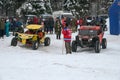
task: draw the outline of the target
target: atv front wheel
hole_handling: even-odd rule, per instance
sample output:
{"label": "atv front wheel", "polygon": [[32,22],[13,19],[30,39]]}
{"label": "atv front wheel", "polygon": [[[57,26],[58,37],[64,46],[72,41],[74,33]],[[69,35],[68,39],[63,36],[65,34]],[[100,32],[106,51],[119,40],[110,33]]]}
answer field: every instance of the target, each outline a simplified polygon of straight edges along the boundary
{"label": "atv front wheel", "polygon": [[97,41],[95,43],[95,51],[96,53],[100,53],[101,47],[100,43],[101,42]]}
{"label": "atv front wheel", "polygon": [[76,41],[73,41],[72,44],[72,51],[75,52],[77,51],[77,46]]}
{"label": "atv front wheel", "polygon": [[107,45],[107,41],[106,38],[103,38],[102,41],[102,49],[106,49]]}
{"label": "atv front wheel", "polygon": [[17,46],[17,38],[15,36],[11,41],[11,46]]}
{"label": "atv front wheel", "polygon": [[38,41],[34,41],[32,44],[32,49],[34,50],[38,49],[39,45],[39,42]]}
{"label": "atv front wheel", "polygon": [[45,46],[49,46],[50,44],[50,38],[48,37],[46,37],[44,43]]}

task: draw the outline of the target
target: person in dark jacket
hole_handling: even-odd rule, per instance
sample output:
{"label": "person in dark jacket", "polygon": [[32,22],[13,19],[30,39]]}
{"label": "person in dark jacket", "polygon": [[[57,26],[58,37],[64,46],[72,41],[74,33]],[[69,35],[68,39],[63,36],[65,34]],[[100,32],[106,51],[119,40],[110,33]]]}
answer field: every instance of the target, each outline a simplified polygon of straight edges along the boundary
{"label": "person in dark jacket", "polygon": [[54,21],[52,17],[50,17],[49,20],[49,28],[50,34],[54,34],[53,33]]}
{"label": "person in dark jacket", "polygon": [[68,25],[68,23],[66,23],[66,27],[63,28],[62,33],[64,37],[65,45],[66,50],[66,54],[71,54],[72,53],[71,50],[71,43],[72,31]]}
{"label": "person in dark jacket", "polygon": [[11,23],[11,24],[13,35],[15,35],[17,24],[17,20],[18,19],[14,18]]}
{"label": "person in dark jacket", "polygon": [[59,19],[56,19],[55,25],[55,29],[56,39],[61,39],[61,29],[62,27],[60,23]]}
{"label": "person in dark jacket", "polygon": [[47,18],[44,22],[44,30],[47,34],[49,30],[49,20]]}
{"label": "person in dark jacket", "polygon": [[0,38],[4,38],[4,34],[5,26],[5,21],[3,17],[0,21]]}

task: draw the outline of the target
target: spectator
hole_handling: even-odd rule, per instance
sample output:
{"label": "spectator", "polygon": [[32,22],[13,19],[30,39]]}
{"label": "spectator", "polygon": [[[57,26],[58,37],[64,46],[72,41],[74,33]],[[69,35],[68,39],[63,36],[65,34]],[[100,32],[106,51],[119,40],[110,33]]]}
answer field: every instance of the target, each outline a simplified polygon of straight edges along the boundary
{"label": "spectator", "polygon": [[62,27],[62,28],[66,27],[66,17],[62,17],[61,21]]}
{"label": "spectator", "polygon": [[80,17],[79,24],[81,27],[84,23],[84,20],[81,18]]}
{"label": "spectator", "polygon": [[60,39],[61,37],[61,25],[59,19],[56,19],[55,25],[55,29],[56,39]]}
{"label": "spectator", "polygon": [[31,18],[29,19],[28,19],[27,23],[29,24],[27,25],[33,24],[33,20]]}
{"label": "spectator", "polygon": [[49,25],[50,27],[49,28],[50,34],[54,34],[53,33],[54,21],[52,17],[50,17],[49,20]]}
{"label": "spectator", "polygon": [[5,24],[5,28],[6,36],[9,37],[9,32],[10,24],[9,19],[7,19]]}
{"label": "spectator", "polygon": [[11,23],[12,31],[13,31],[13,35],[15,35],[16,28],[17,26],[17,19],[15,17]]}
{"label": "spectator", "polygon": [[33,19],[33,24],[38,24],[38,18],[35,16]]}
{"label": "spectator", "polygon": [[74,17],[71,21],[71,24],[72,32],[76,32],[77,30],[76,25],[77,27],[76,23],[76,19]]}
{"label": "spectator", "polygon": [[23,23],[19,20],[17,20],[16,23],[16,32],[20,32],[23,33],[24,32]]}
{"label": "spectator", "polygon": [[87,17],[86,19],[86,23],[87,25],[91,25],[92,19],[92,17]]}
{"label": "spectator", "polygon": [[47,18],[44,22],[44,30],[47,34],[49,30],[49,20]]}
{"label": "spectator", "polygon": [[0,38],[3,38],[4,40],[4,35],[5,25],[5,21],[3,17],[0,21]]}

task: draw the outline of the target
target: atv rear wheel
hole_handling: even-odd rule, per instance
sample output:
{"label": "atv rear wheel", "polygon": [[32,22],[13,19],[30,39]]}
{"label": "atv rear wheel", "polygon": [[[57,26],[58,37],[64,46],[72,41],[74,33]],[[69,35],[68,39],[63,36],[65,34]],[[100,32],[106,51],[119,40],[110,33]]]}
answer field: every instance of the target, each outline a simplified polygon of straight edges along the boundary
{"label": "atv rear wheel", "polygon": [[38,41],[34,41],[32,44],[32,49],[34,50],[38,49],[39,45],[39,42]]}
{"label": "atv rear wheel", "polygon": [[44,43],[45,46],[49,46],[50,44],[50,38],[48,37],[46,37]]}
{"label": "atv rear wheel", "polygon": [[106,38],[103,38],[102,41],[102,49],[106,49],[107,45],[107,41]]}
{"label": "atv rear wheel", "polygon": [[11,46],[17,46],[17,38],[15,36],[11,41]]}
{"label": "atv rear wheel", "polygon": [[75,52],[77,51],[77,45],[76,41],[73,41],[72,44],[72,51]]}
{"label": "atv rear wheel", "polygon": [[97,41],[95,43],[95,51],[96,53],[100,53],[101,47],[100,43],[101,42]]}

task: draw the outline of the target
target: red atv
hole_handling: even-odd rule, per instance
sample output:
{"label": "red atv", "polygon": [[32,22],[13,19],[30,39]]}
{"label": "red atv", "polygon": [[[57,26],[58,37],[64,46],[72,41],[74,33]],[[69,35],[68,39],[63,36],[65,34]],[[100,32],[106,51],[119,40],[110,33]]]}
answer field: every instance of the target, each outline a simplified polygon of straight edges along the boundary
{"label": "red atv", "polygon": [[105,26],[104,28],[100,26],[81,26],[79,30],[79,32],[77,36],[76,37],[75,36],[76,40],[72,41],[72,51],[75,52],[77,51],[77,46],[80,46],[82,48],[89,47],[93,47],[96,53],[99,53],[101,49],[101,45],[102,47],[102,49],[106,49],[107,45],[107,41],[106,38],[103,38],[104,34],[104,31],[108,30],[107,29]]}

